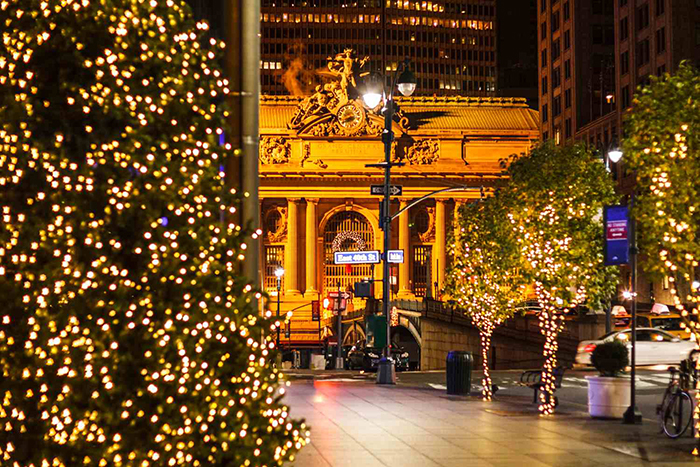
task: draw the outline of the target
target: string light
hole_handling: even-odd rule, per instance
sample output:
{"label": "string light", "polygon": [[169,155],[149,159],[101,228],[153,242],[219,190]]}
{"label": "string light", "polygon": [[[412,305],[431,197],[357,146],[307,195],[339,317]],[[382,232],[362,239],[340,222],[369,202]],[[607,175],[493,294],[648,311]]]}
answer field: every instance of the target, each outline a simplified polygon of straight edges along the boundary
{"label": "string light", "polygon": [[457,216],[454,238],[448,247],[453,262],[447,277],[447,290],[457,301],[479,331],[481,356],[483,372],[482,385],[482,399],[489,402],[493,397],[489,365],[489,357],[492,335],[495,328],[515,313],[516,305],[522,301],[524,290],[523,277],[517,273],[519,257],[517,250],[512,247],[511,231],[502,210],[500,200],[497,196],[476,204],[462,206]]}
{"label": "string light", "polygon": [[3,43],[0,52],[0,106],[4,112],[0,136],[0,291],[5,302],[0,317],[0,358],[4,390],[0,407],[0,459],[7,466],[128,466],[282,465],[310,440],[306,425],[292,419],[281,399],[285,391],[283,375],[268,365],[276,351],[272,337],[276,329],[261,294],[237,274],[239,261],[244,258],[246,229],[225,220],[236,212],[237,193],[226,188],[219,167],[224,158],[240,151],[217,143],[228,114],[220,103],[230,90],[218,64],[224,44],[206,37],[207,24],[194,22],[182,2],[173,0],[138,0],[111,2],[94,0],[0,1]]}

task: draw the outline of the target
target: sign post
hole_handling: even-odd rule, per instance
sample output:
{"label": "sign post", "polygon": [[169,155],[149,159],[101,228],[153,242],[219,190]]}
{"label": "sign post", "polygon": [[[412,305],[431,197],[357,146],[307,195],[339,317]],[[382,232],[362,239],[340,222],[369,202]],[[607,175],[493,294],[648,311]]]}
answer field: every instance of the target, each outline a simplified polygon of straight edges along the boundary
{"label": "sign post", "polygon": [[[403,187],[399,185],[390,185],[389,192],[389,196],[401,196],[403,192]],[[370,192],[371,195],[384,195],[385,193],[384,185],[371,185]]]}

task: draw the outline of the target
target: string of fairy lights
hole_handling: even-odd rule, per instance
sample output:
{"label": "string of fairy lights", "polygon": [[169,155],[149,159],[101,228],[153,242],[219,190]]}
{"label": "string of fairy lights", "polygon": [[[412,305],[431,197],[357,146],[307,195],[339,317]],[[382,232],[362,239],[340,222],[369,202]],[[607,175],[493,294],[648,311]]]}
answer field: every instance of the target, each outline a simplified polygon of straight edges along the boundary
{"label": "string of fairy lights", "polygon": [[[496,236],[481,224],[496,213],[490,212],[484,213],[485,206],[481,205],[471,206],[467,205],[461,209],[470,210],[457,216],[454,240],[448,247],[454,262],[450,275],[450,292],[457,301],[461,308],[468,310],[468,314],[474,326],[479,330],[482,367],[483,371],[482,384],[482,400],[491,402],[493,394],[489,365],[489,355],[493,332],[506,318],[514,313],[516,304],[521,301],[524,289],[515,282],[515,276],[501,254],[503,250],[495,242],[505,240]],[[462,219],[469,221],[466,225],[459,221]]]}
{"label": "string of fairy lights", "polygon": [[[559,348],[558,337],[565,324],[564,317],[560,310],[565,306],[573,308],[586,301],[586,290],[579,275],[584,274],[584,279],[589,279],[579,266],[570,262],[567,258],[572,246],[572,238],[567,234],[559,238],[545,234],[542,225],[554,226],[562,222],[555,205],[556,200],[550,192],[548,203],[533,217],[526,208],[523,216],[508,215],[517,233],[517,239],[527,264],[531,266],[530,270],[533,276],[535,293],[541,309],[538,315],[540,331],[545,338],[543,354],[545,360],[541,377],[542,389],[539,393],[539,410],[542,415],[549,415],[553,413],[557,404],[555,393],[555,380],[554,371],[558,365],[557,353]],[[584,211],[581,209],[573,209],[570,199],[564,199],[564,204],[568,206],[566,211],[569,219]],[[567,297],[567,286],[576,286],[576,293],[574,297]]]}
{"label": "string of fairy lights", "polygon": [[[674,186],[671,168],[674,164],[681,164],[689,161],[689,125],[683,124],[670,140],[664,143],[656,141],[642,151],[646,155],[653,154],[661,158],[666,165],[654,164],[654,168],[649,178],[648,191],[650,205],[654,207],[654,221],[662,233],[659,243],[658,258],[666,270],[669,283],[669,289],[673,303],[683,319],[682,328],[686,328],[694,335],[696,342],[700,342],[700,324],[698,320],[698,306],[700,302],[700,283],[696,275],[699,264],[696,251],[697,245],[693,242],[686,239],[697,238],[697,223],[692,220],[698,208],[692,201],[683,206],[684,213],[669,214],[674,212],[671,197]],[[700,442],[700,406],[696,403],[693,413],[694,437]],[[700,455],[697,445],[692,452],[695,456]],[[700,359],[695,364],[695,369],[700,371]],[[696,402],[700,403],[700,394],[695,393]],[[684,173],[678,166],[679,173]]]}
{"label": "string of fairy lights", "polygon": [[69,466],[281,465],[310,440],[306,425],[290,418],[289,408],[280,402],[285,390],[284,376],[268,365],[275,348],[272,337],[280,323],[271,321],[272,311],[257,311],[262,295],[236,273],[247,248],[242,227],[224,219],[236,213],[237,193],[225,188],[221,164],[238,150],[220,141],[227,114],[215,103],[230,93],[217,61],[225,44],[213,39],[206,41],[207,24],[193,22],[177,0],[65,0],[9,2],[0,3],[3,43],[0,53],[0,95],[3,120],[0,135],[0,202],[3,224],[0,230],[0,290],[6,302],[0,315],[0,360],[4,391],[0,408],[0,455],[3,465]]}

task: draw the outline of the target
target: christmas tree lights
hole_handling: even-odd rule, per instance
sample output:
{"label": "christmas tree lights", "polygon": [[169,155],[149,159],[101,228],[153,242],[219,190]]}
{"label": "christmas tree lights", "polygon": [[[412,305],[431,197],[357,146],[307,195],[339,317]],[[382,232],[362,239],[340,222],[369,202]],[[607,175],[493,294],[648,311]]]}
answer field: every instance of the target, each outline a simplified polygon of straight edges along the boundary
{"label": "christmas tree lights", "polygon": [[[697,148],[700,141],[697,130],[700,120],[696,103],[700,95],[700,73],[684,62],[675,75],[652,79],[651,85],[638,94],[629,121],[629,130],[623,144],[623,152],[627,161],[637,176],[637,195],[633,214],[637,220],[640,232],[639,245],[643,254],[645,272],[657,280],[667,277],[673,302],[683,318],[685,326],[694,334],[697,343],[700,336],[700,326],[698,322],[698,306],[700,302],[700,275],[698,259],[700,255],[700,202],[697,191],[697,180],[700,175],[700,153]],[[697,405],[694,411],[695,436],[698,443],[692,454],[698,455],[700,444],[700,410]],[[696,369],[700,371],[700,361],[695,360]],[[700,402],[700,394],[696,394],[696,401]]]}
{"label": "christmas tree lights", "polygon": [[456,300],[479,331],[483,373],[482,386],[482,397],[486,402],[492,399],[492,382],[490,377],[489,356],[492,335],[495,328],[515,313],[515,308],[523,299],[524,285],[523,278],[519,273],[520,255],[513,237],[513,232],[506,218],[507,208],[503,202],[503,196],[498,194],[494,197],[472,204],[464,205],[459,209],[454,238],[448,248],[453,263],[447,274],[447,292]]}
{"label": "christmas tree lights", "polygon": [[285,386],[282,375],[268,365],[276,351],[272,337],[280,323],[271,321],[271,311],[259,312],[261,295],[236,271],[246,252],[247,229],[231,222],[239,196],[225,185],[220,168],[227,157],[239,157],[237,150],[220,142],[227,114],[221,103],[230,90],[218,64],[224,44],[207,37],[207,24],[194,22],[185,5],[176,0],[0,0],[3,44],[0,53],[0,290],[5,302],[0,314],[0,393],[0,459],[7,466],[136,466],[281,465],[308,442],[307,426],[290,418],[289,409],[282,402]]}
{"label": "christmas tree lights", "polygon": [[612,181],[595,155],[582,146],[560,147],[546,144],[535,148],[528,154],[513,158],[508,169],[511,180],[508,189],[512,202],[508,216],[516,235],[524,266],[523,272],[534,284],[536,296],[542,310],[538,315],[541,334],[545,337],[543,355],[545,360],[542,375],[543,389],[540,393],[539,410],[542,415],[552,414],[556,406],[554,370],[557,366],[558,336],[565,324],[562,311],[585,303],[595,309],[613,293],[617,280],[617,271],[603,266],[602,207],[615,201]]}

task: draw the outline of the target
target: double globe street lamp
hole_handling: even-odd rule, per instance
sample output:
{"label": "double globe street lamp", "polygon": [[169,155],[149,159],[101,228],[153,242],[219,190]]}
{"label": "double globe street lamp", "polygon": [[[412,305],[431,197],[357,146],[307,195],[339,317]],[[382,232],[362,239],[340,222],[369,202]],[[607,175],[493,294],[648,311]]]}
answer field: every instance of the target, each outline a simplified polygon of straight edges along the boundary
{"label": "double globe street lamp", "polygon": [[383,163],[366,165],[366,167],[376,167],[384,169],[384,197],[380,211],[380,225],[384,232],[383,259],[383,298],[382,305],[383,313],[386,319],[386,343],[383,356],[379,363],[377,374],[377,384],[396,384],[395,367],[391,354],[390,344],[391,322],[390,316],[389,271],[388,252],[391,248],[390,243],[391,218],[390,209],[391,167],[399,167],[405,164],[391,161],[391,151],[394,134],[392,126],[394,115],[399,109],[393,98],[395,88],[404,96],[411,96],[416,88],[416,77],[410,70],[410,59],[405,59],[396,69],[389,89],[385,91],[384,82],[384,76],[380,74],[371,74],[365,78],[365,91],[362,96],[365,104],[369,109],[374,109],[383,101],[383,111],[385,126],[382,135],[382,142],[384,143],[385,159]]}

